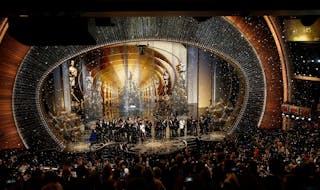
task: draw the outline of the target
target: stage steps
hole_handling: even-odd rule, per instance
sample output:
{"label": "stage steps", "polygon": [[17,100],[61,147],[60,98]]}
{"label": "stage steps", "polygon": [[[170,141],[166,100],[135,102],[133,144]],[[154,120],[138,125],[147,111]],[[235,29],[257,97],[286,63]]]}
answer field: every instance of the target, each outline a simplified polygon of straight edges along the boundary
{"label": "stage steps", "polygon": [[193,154],[198,153],[199,151],[198,142],[197,138],[189,138],[185,141],[187,142],[187,146],[189,150],[190,153]]}
{"label": "stage steps", "polygon": [[120,148],[120,144],[118,143],[113,142],[109,142],[104,145],[104,147],[99,150],[102,159],[107,160],[105,159],[111,160],[118,156],[123,156],[123,152],[124,153],[122,149]]}
{"label": "stage steps", "polygon": [[113,147],[105,147],[100,151],[102,151],[101,154],[101,158],[104,160],[109,159],[109,160],[115,157],[117,155],[113,154],[115,153],[115,151]]}

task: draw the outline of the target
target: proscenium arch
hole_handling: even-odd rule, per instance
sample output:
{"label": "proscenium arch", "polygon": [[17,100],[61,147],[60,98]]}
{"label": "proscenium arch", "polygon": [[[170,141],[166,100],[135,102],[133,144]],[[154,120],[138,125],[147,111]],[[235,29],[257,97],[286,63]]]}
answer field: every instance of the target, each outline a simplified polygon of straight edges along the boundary
{"label": "proscenium arch", "polygon": [[63,149],[64,145],[49,129],[41,110],[40,99],[40,93],[42,84],[47,75],[57,66],[76,56],[96,48],[111,45],[129,42],[154,40],[157,41],[168,41],[193,45],[201,49],[205,49],[216,54],[237,65],[242,72],[245,79],[245,95],[243,104],[234,126],[229,130],[232,132],[245,130],[251,127],[258,127],[259,121],[263,113],[265,101],[265,80],[263,70],[258,56],[254,49],[242,33],[233,25],[223,17],[213,17],[204,22],[199,22],[191,17],[129,17],[127,18],[112,18],[112,22],[116,25],[111,27],[96,27],[95,38],[98,44],[94,46],[36,46],[32,47],[21,64],[15,80],[13,96],[13,105],[14,119],[19,133],[22,138],[26,148],[32,147],[45,148],[58,148]]}

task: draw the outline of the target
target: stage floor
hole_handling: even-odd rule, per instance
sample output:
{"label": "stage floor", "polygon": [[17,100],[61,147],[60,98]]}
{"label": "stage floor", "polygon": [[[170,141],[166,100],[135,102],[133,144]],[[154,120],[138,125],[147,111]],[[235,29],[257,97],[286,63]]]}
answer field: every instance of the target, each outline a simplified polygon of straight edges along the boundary
{"label": "stage floor", "polygon": [[[143,142],[139,142],[135,144],[130,144],[123,142],[115,142],[113,141],[109,142],[105,142],[93,143],[84,141],[82,142],[71,142],[66,145],[65,151],[72,152],[89,152],[96,151],[102,149],[106,147],[117,145],[121,146],[122,150],[128,153],[141,154],[168,154],[173,153],[184,148],[188,146],[188,142],[198,139],[200,141],[222,141],[225,137],[225,132],[212,132],[212,133],[199,136],[200,137],[192,136],[186,136],[171,138],[166,139],[156,140],[149,139]],[[125,149],[123,146],[125,143]]]}

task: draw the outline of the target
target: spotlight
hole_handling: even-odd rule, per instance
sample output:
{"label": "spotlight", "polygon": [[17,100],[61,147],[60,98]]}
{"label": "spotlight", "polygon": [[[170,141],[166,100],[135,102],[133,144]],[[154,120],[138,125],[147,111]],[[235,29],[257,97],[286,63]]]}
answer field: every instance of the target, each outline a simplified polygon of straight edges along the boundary
{"label": "spotlight", "polygon": [[128,107],[132,108],[136,108],[136,105],[131,105]]}

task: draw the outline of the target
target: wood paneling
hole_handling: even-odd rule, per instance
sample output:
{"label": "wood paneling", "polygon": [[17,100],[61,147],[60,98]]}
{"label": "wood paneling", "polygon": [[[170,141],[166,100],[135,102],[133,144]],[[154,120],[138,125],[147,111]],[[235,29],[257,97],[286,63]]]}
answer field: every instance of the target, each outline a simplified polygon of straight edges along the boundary
{"label": "wood paneling", "polygon": [[255,23],[242,17],[238,16],[228,16],[227,19],[229,19],[235,26],[239,28],[242,33],[246,36],[255,49],[261,61],[265,76],[266,81],[266,103],[263,117],[260,124],[259,128],[277,128],[281,127],[281,103],[283,91],[282,86],[281,79],[281,68],[279,55],[277,52],[276,44],[275,43],[270,32],[267,27],[266,23],[263,23],[263,17],[261,17],[260,23]]}
{"label": "wood paneling", "polygon": [[24,147],[19,135],[16,127],[14,122],[12,106],[12,98],[14,82],[17,71],[20,64],[27,53],[30,47],[22,44],[17,41],[7,34],[6,34],[0,44],[0,106],[0,149],[15,148],[22,148]]}

